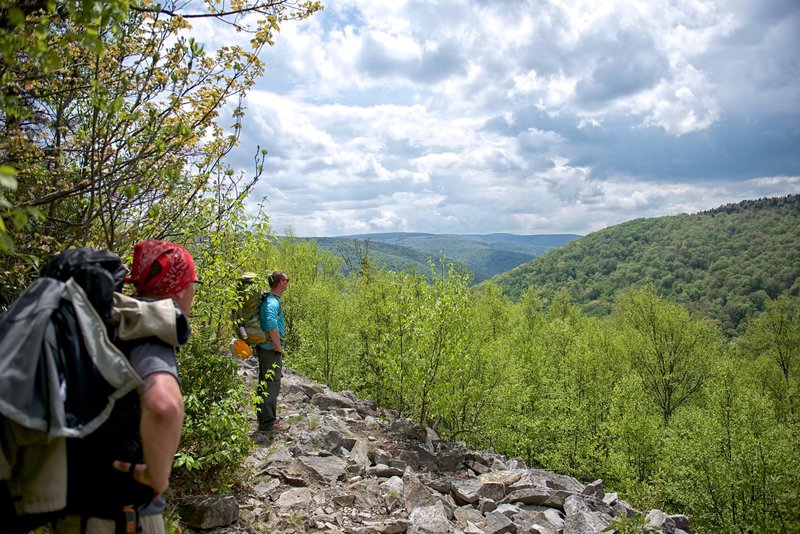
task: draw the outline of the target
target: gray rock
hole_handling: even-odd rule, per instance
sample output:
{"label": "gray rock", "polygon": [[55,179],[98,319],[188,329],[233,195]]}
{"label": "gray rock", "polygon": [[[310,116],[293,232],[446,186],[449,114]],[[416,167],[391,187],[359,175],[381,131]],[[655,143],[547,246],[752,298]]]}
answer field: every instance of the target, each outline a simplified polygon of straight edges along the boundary
{"label": "gray rock", "polygon": [[692,526],[690,521],[688,517],[684,515],[670,515],[669,517],[673,522],[677,531],[679,529],[685,532],[690,533],[692,532]]}
{"label": "gray rock", "polygon": [[610,506],[614,505],[617,501],[618,499],[618,495],[615,491],[614,493],[609,493],[604,495],[602,499],[604,503]]}
{"label": "gray rock", "polygon": [[415,470],[418,469],[420,464],[418,455],[412,451],[404,450],[399,453],[398,459],[405,464],[405,466]]}
{"label": "gray rock", "polygon": [[466,444],[462,441],[452,443],[444,441],[439,441],[434,443],[434,448],[437,459],[438,469],[443,472],[451,472],[456,470],[463,466],[464,461],[467,449]]}
{"label": "gray rock", "polygon": [[512,458],[506,462],[507,469],[527,469],[527,466],[524,460],[520,458]]}
{"label": "gray rock", "polygon": [[486,514],[486,524],[483,531],[487,534],[517,533],[517,526],[507,517],[501,513],[494,511]]}
{"label": "gray rock", "polygon": [[410,512],[416,508],[434,505],[439,501],[428,488],[422,483],[418,477],[410,473],[406,473],[402,479],[404,486],[403,494],[406,511]]}
{"label": "gray rock", "polygon": [[[522,489],[511,492],[501,502],[513,503],[517,503],[539,505],[543,505],[551,501],[551,492],[544,488],[532,488],[528,489]],[[563,508],[563,504],[562,502],[561,508]]]}
{"label": "gray rock", "polygon": [[482,482],[476,479],[456,479],[451,482],[452,489],[452,493],[457,500],[462,502],[471,504],[476,502],[480,499],[479,491],[483,484]]}
{"label": "gray rock", "polygon": [[425,442],[429,447],[433,447],[433,443],[441,441],[441,439],[437,433],[432,429],[426,426],[425,431]]}
{"label": "gray rock", "polygon": [[495,458],[492,463],[491,465],[491,469],[494,470],[503,470],[507,469],[505,462],[504,462],[498,458]]}
{"label": "gray rock", "polygon": [[304,508],[308,507],[312,501],[312,492],[309,488],[305,487],[303,488],[293,488],[282,493],[275,502],[275,506],[281,509]]}
{"label": "gray rock", "polygon": [[389,455],[383,450],[379,448],[371,449],[371,455],[373,464],[377,465],[379,464],[388,465],[391,459]]}
{"label": "gray rock", "polygon": [[649,511],[646,516],[647,526],[657,529],[664,534],[674,534],[676,527],[674,520],[669,516],[660,510],[655,509]]}
{"label": "gray rock", "polygon": [[182,521],[189,527],[199,529],[208,529],[227,526],[233,523],[239,519],[239,506],[235,497],[231,495],[222,496],[218,495],[209,495],[188,498],[182,501],[177,508]]}
{"label": "gray rock", "polygon": [[518,528],[518,532],[522,532],[532,534],[559,534],[563,531],[564,522],[559,513],[552,509],[545,509],[548,511],[543,511],[529,512],[523,511],[516,515],[512,518],[515,524]]}
{"label": "gray rock", "polygon": [[[584,534],[599,532],[615,517],[639,513],[615,494],[605,495],[600,479],[585,485],[574,478],[540,469],[529,469],[522,460],[507,458],[491,450],[476,452],[468,450],[463,442],[446,442],[431,430],[399,417],[397,413],[381,409],[380,416],[360,413],[375,406],[358,400],[351,392],[334,393],[286,369],[279,406],[283,417],[292,419],[291,431],[256,441],[257,449],[244,461],[256,484],[241,493],[242,511],[237,524],[214,534],[238,534],[242,532],[317,532],[329,534],[374,534],[429,533],[478,534],[509,532],[524,534]],[[648,518],[664,532],[690,534],[691,526],[686,516],[671,516],[652,510]]]}
{"label": "gray rock", "polygon": [[[388,430],[393,433],[408,439],[417,439],[424,442],[425,434],[424,429],[422,429],[414,422],[408,419],[403,418],[394,420],[389,426]],[[421,431],[422,439],[420,439],[420,429]]]}
{"label": "gray rock", "polygon": [[500,513],[504,515],[509,518],[513,517],[521,512],[520,508],[514,505],[510,504],[499,504],[493,513]]}
{"label": "gray rock", "polygon": [[285,443],[281,443],[276,446],[266,449],[269,453],[267,457],[267,461],[269,465],[279,465],[283,464],[288,465],[294,460],[292,453]]}
{"label": "gray rock", "polygon": [[429,470],[430,471],[435,472],[439,470],[439,466],[438,459],[434,451],[430,449],[427,445],[421,444],[415,447],[413,451],[417,457],[419,466]]}
{"label": "gray rock", "polygon": [[409,520],[411,524],[408,530],[408,534],[439,534],[453,531],[442,503],[433,504],[435,505],[419,507],[412,510],[409,515]]}
{"label": "gray rock", "polygon": [[332,497],[331,501],[340,506],[346,507],[353,506],[356,500],[356,496],[353,494],[343,494]]}
{"label": "gray rock", "polygon": [[482,474],[478,476],[478,479],[485,482],[497,482],[502,484],[505,486],[510,487],[517,483],[522,477],[523,473],[519,471],[501,470],[497,471],[493,470],[488,473]]}
{"label": "gray rock", "polygon": [[472,460],[465,460],[465,465],[477,475],[484,474],[490,472],[490,467],[479,462]]}
{"label": "gray rock", "polygon": [[347,465],[343,459],[334,456],[328,457],[303,456],[299,458],[300,462],[315,479],[331,484],[337,480],[345,473]]}
{"label": "gray rock", "polygon": [[266,498],[270,496],[280,485],[280,480],[275,478],[268,478],[270,479],[261,482],[255,486],[253,490],[254,494],[262,498]]}
{"label": "gray rock", "polygon": [[583,491],[585,486],[572,477],[538,469],[529,469],[528,473],[536,484],[548,487],[552,489],[569,491],[579,493]]}
{"label": "gray rock", "polygon": [[369,442],[364,439],[357,439],[349,452],[348,458],[356,465],[364,467],[369,467],[371,463],[369,455],[370,447]]}
{"label": "gray rock", "polygon": [[481,513],[485,514],[493,511],[497,508],[497,504],[494,500],[487,498],[483,497],[478,500],[476,507]]}
{"label": "gray rock", "polygon": [[342,434],[338,429],[330,425],[322,425],[315,430],[311,431],[307,435],[312,445],[322,451],[333,452],[339,450],[342,445]]}
{"label": "gray rock", "polygon": [[379,485],[388,492],[394,492],[398,494],[402,495],[404,488],[404,483],[402,479],[398,476],[393,476]]}
{"label": "gray rock", "polygon": [[349,486],[348,489],[354,492],[356,497],[356,506],[362,509],[371,511],[379,509],[384,503],[383,495],[384,491],[378,480],[370,480],[368,479]]}
{"label": "gray rock", "polygon": [[592,512],[583,500],[578,496],[573,494],[566,499],[564,505],[566,516],[563,528],[563,534],[597,534],[607,527],[611,522],[611,517],[603,514],[599,514]]}
{"label": "gray rock", "polygon": [[338,408],[346,408],[355,409],[355,405],[354,401],[340,394],[329,392],[317,393],[311,399],[311,403],[323,411],[329,411]]}
{"label": "gray rock", "polygon": [[466,526],[463,529],[463,534],[485,534],[483,530],[476,525],[470,522],[468,522]]}
{"label": "gray rock", "polygon": [[380,485],[387,510],[390,512],[403,506],[403,492],[404,484],[401,478],[394,476],[381,483]]}
{"label": "gray rock", "polygon": [[449,494],[452,488],[452,484],[450,480],[446,478],[421,478],[422,482],[428,487],[442,494]]}
{"label": "gray rock", "polygon": [[601,500],[604,498],[605,494],[603,488],[603,483],[602,479],[599,479],[587,485],[581,493],[581,494]]}
{"label": "gray rock", "polygon": [[401,476],[405,473],[403,470],[395,467],[391,467],[381,464],[375,465],[377,466],[370,467],[365,470],[367,476],[371,476],[381,478],[389,478],[395,476]]}
{"label": "gray rock", "polygon": [[485,518],[480,512],[473,507],[468,505],[464,505],[455,509],[453,515],[456,522],[459,527],[464,528],[470,523],[480,528],[485,524]]}

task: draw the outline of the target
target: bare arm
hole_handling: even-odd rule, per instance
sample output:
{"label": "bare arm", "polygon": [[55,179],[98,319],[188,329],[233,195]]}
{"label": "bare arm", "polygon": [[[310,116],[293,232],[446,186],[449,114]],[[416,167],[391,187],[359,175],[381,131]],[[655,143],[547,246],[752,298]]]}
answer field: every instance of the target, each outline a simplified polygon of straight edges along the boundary
{"label": "bare arm", "polygon": [[276,328],[268,331],[269,338],[273,344],[274,350],[279,353],[283,354],[283,349],[281,345],[281,342],[279,330]]}
{"label": "bare arm", "polygon": [[[159,372],[147,376],[139,390],[141,413],[140,430],[145,463],[135,466],[134,477],[141,483],[151,486],[159,496],[168,486],[169,477],[174,456],[178,448],[184,416],[184,406],[179,386],[175,378],[169,373]],[[115,468],[126,471],[130,468],[130,464],[123,462],[115,462]]]}

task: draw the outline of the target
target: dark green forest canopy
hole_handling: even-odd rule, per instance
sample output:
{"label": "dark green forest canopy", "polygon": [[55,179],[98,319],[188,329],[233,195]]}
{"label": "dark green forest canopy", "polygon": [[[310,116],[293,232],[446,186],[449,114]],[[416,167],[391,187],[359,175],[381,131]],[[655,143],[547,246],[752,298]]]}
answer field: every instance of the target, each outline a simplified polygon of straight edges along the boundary
{"label": "dark green forest canopy", "polygon": [[530,285],[536,287],[543,298],[550,300],[559,289],[566,289],[585,312],[596,315],[609,314],[618,292],[627,288],[654,284],[659,294],[670,300],[684,305],[691,312],[717,321],[728,336],[738,332],[744,320],[763,310],[766,300],[787,293],[793,296],[800,295],[800,195],[743,201],[696,214],[632,220],[588,235],[551,252],[494,279],[506,295],[518,299]]}

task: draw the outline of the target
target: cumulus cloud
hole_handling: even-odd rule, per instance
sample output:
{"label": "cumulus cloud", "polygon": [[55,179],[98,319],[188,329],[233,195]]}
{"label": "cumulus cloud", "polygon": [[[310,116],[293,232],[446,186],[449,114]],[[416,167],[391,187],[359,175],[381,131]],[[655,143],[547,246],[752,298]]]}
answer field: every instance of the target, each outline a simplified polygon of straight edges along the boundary
{"label": "cumulus cloud", "polygon": [[242,145],[232,161],[245,170],[257,145],[268,149],[267,169],[253,199],[267,198],[266,210],[276,231],[292,228],[297,235],[332,235],[383,231],[559,233],[586,233],[630,219],[697,211],[744,199],[800,192],[800,130],[796,126],[800,117],[800,5],[790,1],[698,0],[627,3],[577,0],[551,1],[409,0],[386,3],[369,0],[339,0],[308,21],[284,24],[275,46],[266,53],[267,74],[248,96]]}

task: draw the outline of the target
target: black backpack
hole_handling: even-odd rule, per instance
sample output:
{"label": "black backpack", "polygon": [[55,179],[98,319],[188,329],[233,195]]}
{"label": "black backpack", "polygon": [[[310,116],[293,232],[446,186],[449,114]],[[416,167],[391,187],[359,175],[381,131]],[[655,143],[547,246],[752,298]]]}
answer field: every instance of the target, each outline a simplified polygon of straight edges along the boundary
{"label": "black backpack", "polygon": [[[135,389],[139,380],[126,358],[112,343],[111,328],[104,322],[111,314],[114,292],[121,290],[126,272],[119,257],[110,251],[83,248],[64,252],[45,265],[38,280],[29,286],[0,318],[0,519],[0,532],[25,532],[63,514],[63,507],[53,503],[46,511],[39,506],[26,507],[21,496],[30,480],[48,473],[29,474],[37,466],[25,465],[32,447],[62,447],[66,438],[81,438],[92,433],[108,418],[116,401]],[[19,441],[19,435],[39,437],[35,444]]]}

